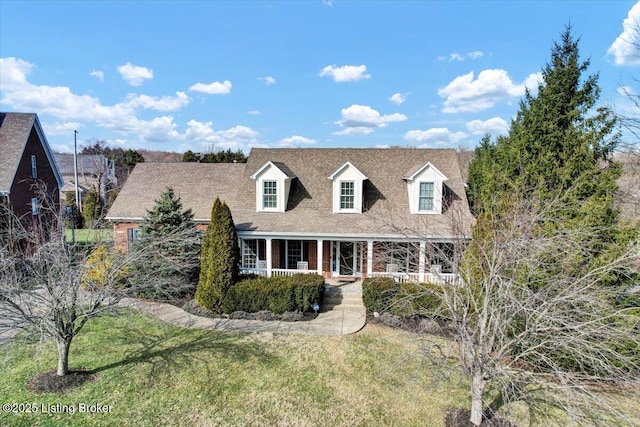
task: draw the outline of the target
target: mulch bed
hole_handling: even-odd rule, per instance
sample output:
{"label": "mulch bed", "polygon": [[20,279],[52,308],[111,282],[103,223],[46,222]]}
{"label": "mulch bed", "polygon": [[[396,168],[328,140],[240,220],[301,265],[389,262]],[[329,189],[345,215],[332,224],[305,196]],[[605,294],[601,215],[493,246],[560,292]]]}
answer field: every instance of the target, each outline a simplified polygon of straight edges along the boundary
{"label": "mulch bed", "polygon": [[64,376],[58,376],[55,370],[41,373],[27,382],[27,389],[32,392],[39,394],[48,393],[63,393],[68,390],[82,385],[87,382],[96,381],[99,375],[94,371],[83,368],[79,368],[75,370],[70,370],[68,374]]}

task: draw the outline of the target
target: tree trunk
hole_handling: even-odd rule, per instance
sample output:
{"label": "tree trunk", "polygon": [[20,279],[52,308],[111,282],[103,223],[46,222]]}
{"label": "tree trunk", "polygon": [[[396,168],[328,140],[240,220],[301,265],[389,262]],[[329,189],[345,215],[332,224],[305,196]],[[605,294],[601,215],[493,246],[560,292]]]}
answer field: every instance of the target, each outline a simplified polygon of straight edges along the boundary
{"label": "tree trunk", "polygon": [[470,421],[473,425],[477,426],[481,425],[483,417],[483,396],[486,383],[481,374],[476,373],[472,377],[471,389],[472,399]]}
{"label": "tree trunk", "polygon": [[58,354],[58,359],[57,376],[64,376],[68,374],[68,362],[69,352],[71,340],[61,339],[57,340]]}

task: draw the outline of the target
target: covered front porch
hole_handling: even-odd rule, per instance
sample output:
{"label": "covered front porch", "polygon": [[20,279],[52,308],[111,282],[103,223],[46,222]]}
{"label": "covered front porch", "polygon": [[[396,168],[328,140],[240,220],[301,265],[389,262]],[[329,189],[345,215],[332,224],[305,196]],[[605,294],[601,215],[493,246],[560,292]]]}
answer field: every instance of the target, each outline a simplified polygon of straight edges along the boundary
{"label": "covered front porch", "polygon": [[364,240],[344,238],[318,239],[264,237],[240,236],[240,245],[242,262],[241,271],[246,274],[256,274],[269,277],[282,275],[291,276],[298,273],[316,273],[328,278],[351,280],[363,279],[369,277],[392,277],[399,282],[415,282],[454,283],[456,276],[453,272],[454,260],[454,247],[452,242],[400,241],[368,239]]}

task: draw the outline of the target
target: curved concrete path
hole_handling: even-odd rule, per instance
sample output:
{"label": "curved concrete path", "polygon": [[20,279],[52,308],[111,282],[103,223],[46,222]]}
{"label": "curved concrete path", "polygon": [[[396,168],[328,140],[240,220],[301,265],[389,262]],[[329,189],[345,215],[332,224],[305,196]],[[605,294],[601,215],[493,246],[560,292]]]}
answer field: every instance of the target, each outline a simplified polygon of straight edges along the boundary
{"label": "curved concrete path", "polygon": [[[170,324],[190,328],[237,332],[266,332],[288,334],[315,335],[323,335],[334,336],[350,334],[357,332],[364,327],[366,319],[366,311],[361,299],[361,286],[358,293],[358,283],[346,285],[341,285],[336,282],[329,282],[333,284],[326,293],[325,300],[329,299],[315,319],[308,321],[287,322],[283,321],[265,321],[221,318],[215,319],[197,316],[189,313],[178,307],[169,304],[145,301],[129,298],[121,301],[121,305],[137,309],[146,314],[152,315]],[[334,299],[341,294],[345,296]]]}

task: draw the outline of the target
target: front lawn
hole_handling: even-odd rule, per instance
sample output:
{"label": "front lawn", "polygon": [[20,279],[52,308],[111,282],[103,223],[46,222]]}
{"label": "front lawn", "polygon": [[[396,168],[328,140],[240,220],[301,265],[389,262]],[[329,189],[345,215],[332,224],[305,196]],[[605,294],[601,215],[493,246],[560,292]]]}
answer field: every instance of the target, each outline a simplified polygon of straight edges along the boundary
{"label": "front lawn", "polygon": [[77,229],[73,230],[69,229],[65,229],[65,234],[66,242],[71,243],[75,237],[76,243],[84,244],[87,243],[105,243],[112,242],[114,238],[114,233],[113,229]]}
{"label": "front lawn", "polygon": [[[0,346],[0,364],[4,373],[0,378],[0,394],[4,403],[34,403],[40,413],[0,413],[0,425],[24,426],[93,425],[187,425],[352,426],[359,425],[442,426],[446,408],[466,404],[464,381],[449,368],[445,377],[420,356],[421,349],[411,334],[378,325],[368,325],[361,333],[342,337],[297,336],[262,334],[228,334],[175,327],[129,312],[119,317],[105,317],[87,324],[86,329],[72,344],[69,366],[96,370],[98,379],[61,394],[39,395],[28,391],[26,385],[36,374],[56,367],[56,352],[53,343],[43,344],[16,342]],[[111,407],[109,413],[78,413],[80,403]],[[42,409],[57,409],[65,406],[75,408],[75,413],[41,413]]]}

